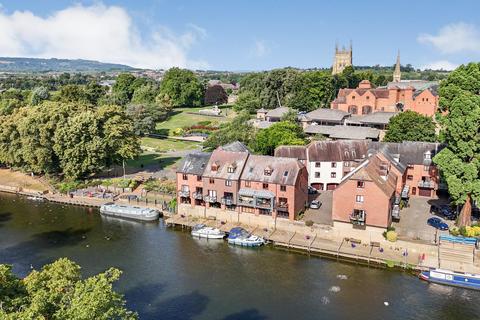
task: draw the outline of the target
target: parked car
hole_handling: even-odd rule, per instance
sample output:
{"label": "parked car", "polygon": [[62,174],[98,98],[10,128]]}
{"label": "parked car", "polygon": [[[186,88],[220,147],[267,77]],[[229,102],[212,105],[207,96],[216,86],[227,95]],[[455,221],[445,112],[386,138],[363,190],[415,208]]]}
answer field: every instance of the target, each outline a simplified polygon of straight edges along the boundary
{"label": "parked car", "polygon": [[313,200],[310,204],[310,208],[313,209],[319,209],[321,206],[321,202],[317,200]]}
{"label": "parked car", "polygon": [[427,224],[437,229],[442,230],[447,230],[449,229],[448,225],[439,218],[435,217],[434,217],[427,219]]}
{"label": "parked car", "polygon": [[441,205],[432,204],[430,209],[430,213],[436,214],[441,216],[449,220],[454,220],[457,218],[457,214],[456,213],[450,206],[445,204]]}
{"label": "parked car", "polygon": [[311,186],[308,186],[308,193],[310,194],[314,194],[318,193],[318,190],[315,188]]}

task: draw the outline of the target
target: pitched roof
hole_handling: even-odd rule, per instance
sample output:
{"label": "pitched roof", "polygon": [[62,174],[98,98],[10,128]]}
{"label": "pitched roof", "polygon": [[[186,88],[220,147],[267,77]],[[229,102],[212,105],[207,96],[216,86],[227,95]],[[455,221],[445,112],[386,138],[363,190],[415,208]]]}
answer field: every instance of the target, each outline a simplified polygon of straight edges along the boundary
{"label": "pitched roof", "polygon": [[[434,156],[444,148],[444,144],[425,142],[419,142],[406,141],[399,143],[371,142],[369,146],[370,150],[382,150],[394,156],[399,158],[399,162],[405,166],[412,165],[431,165],[432,161],[431,160]],[[425,157],[426,153],[430,153],[430,157]]]}
{"label": "pitched roof", "polygon": [[280,118],[283,116],[288,112],[289,112],[290,108],[286,107],[280,107],[276,108],[267,112],[266,117]]}
{"label": "pitched roof", "polygon": [[220,149],[224,151],[237,152],[249,152],[248,148],[242,143],[238,141],[234,141],[234,142],[219,147]]}
{"label": "pitched roof", "polygon": [[[260,181],[265,183],[269,183],[287,185],[295,185],[299,173],[304,166],[303,164],[296,159],[290,158],[255,155],[251,155],[248,159],[240,179],[248,181]],[[270,175],[265,175],[265,169],[270,169],[271,171]]]}
{"label": "pitched roof", "polygon": [[301,160],[306,160],[307,158],[307,147],[305,146],[280,146],[275,149],[274,156],[277,157],[295,158]]}
{"label": "pitched roof", "polygon": [[191,153],[186,155],[180,164],[177,170],[178,173],[191,174],[198,175],[202,175],[209,160],[211,153],[196,152],[197,153]]}
{"label": "pitched roof", "polygon": [[368,151],[369,141],[349,140],[343,140],[339,141],[315,141],[310,143],[307,147],[309,161],[352,161],[364,158]]}
{"label": "pitched roof", "polygon": [[[240,142],[237,141],[227,145],[219,147],[213,151],[204,171],[203,176],[209,178],[219,178],[229,180],[238,180],[240,176],[249,155],[250,154],[247,148]],[[228,172],[229,166],[235,167],[234,172]],[[212,167],[217,167],[216,170],[212,170]]]}
{"label": "pitched roof", "polygon": [[341,110],[336,109],[322,108],[318,108],[318,109],[311,111],[305,115],[313,121],[333,121],[340,122],[346,117],[350,114],[346,112]]}
{"label": "pitched roof", "polygon": [[434,87],[438,87],[439,82],[437,81],[415,80],[403,80],[399,82],[388,82],[386,87],[389,88],[395,88],[404,89],[409,87],[413,87],[416,90],[424,90],[428,88]]}
{"label": "pitched roof", "polygon": [[376,124],[380,124],[385,125],[389,123],[390,119],[394,116],[398,114],[397,112],[385,112],[381,111],[365,115],[359,115],[351,116],[348,120],[347,118],[347,122],[354,123]]}

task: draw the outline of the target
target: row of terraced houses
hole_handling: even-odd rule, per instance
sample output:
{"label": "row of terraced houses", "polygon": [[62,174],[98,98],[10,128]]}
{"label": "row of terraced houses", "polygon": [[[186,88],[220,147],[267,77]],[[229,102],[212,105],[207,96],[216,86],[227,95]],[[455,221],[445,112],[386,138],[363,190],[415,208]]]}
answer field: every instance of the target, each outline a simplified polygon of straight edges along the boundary
{"label": "row of terraced houses", "polygon": [[417,142],[391,143],[374,142],[365,140],[340,141],[315,141],[306,146],[283,146],[275,149],[275,157],[254,155],[242,144],[237,142],[218,148],[211,153],[194,153],[187,155],[177,171],[178,203],[193,208],[203,207],[206,213],[211,207],[246,215],[263,216],[266,220],[281,218],[295,220],[308,204],[308,185],[321,190],[332,190],[333,196],[332,216],[334,225],[339,227],[382,231],[390,225],[393,219],[399,218],[399,204],[402,199],[408,201],[409,196],[435,197],[441,186],[438,171],[432,161],[433,156],[442,149],[440,144]]}

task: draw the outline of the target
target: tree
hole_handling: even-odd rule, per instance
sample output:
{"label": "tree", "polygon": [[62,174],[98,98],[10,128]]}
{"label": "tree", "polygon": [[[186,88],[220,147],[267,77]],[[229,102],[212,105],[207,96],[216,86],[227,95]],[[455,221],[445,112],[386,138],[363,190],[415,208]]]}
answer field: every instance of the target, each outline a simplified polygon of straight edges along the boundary
{"label": "tree", "polygon": [[463,206],[457,221],[459,226],[466,226],[471,224],[471,218],[472,200],[480,201],[480,63],[471,63],[466,66],[461,66],[451,73],[446,80],[441,82],[439,91],[440,97],[440,107],[444,114],[437,116],[442,128],[440,137],[447,146],[434,157],[433,161],[437,164],[441,171],[442,176],[447,184],[449,192],[455,203]]}
{"label": "tree", "polygon": [[49,99],[50,95],[48,90],[47,88],[42,86],[43,87],[38,87],[33,90],[31,96],[30,103],[33,105],[37,105],[44,101]]}
{"label": "tree", "polygon": [[154,132],[156,124],[156,120],[146,105],[140,104],[133,105],[128,105],[125,112],[133,120],[134,130],[135,134],[141,136]]}
{"label": "tree", "polygon": [[175,67],[168,70],[165,74],[160,84],[160,95],[169,97],[171,101],[171,105],[174,107],[190,107],[201,106],[203,102],[203,94],[204,90],[202,85],[198,79],[192,71],[178,68]]}
{"label": "tree", "polygon": [[102,273],[82,280],[80,272],[80,266],[70,260],[63,258],[45,266],[39,271],[33,271],[23,279],[19,279],[12,273],[11,266],[5,265],[0,265],[0,318],[6,320],[25,319],[87,320],[91,319],[106,320],[114,319],[121,320],[130,320],[137,319],[137,314],[127,309],[125,300],[122,295],[114,291],[113,284],[120,278],[121,270],[111,268]]}
{"label": "tree", "polygon": [[282,121],[272,125],[268,128],[260,130],[257,134],[254,141],[252,143],[253,149],[257,152],[267,155],[273,155],[275,148],[281,145],[304,145],[305,143],[304,135],[303,131],[301,127],[295,124],[288,121]]}
{"label": "tree", "polygon": [[348,84],[348,88],[356,88],[359,86],[358,85],[362,79],[360,78],[358,74],[355,73],[355,68],[354,70],[353,66],[348,66],[342,71],[342,75],[346,80]]}
{"label": "tree", "polygon": [[146,84],[136,88],[132,97],[131,102],[134,104],[150,104],[155,102],[156,97],[158,94],[158,88],[153,85],[149,84]]}
{"label": "tree", "polygon": [[205,92],[205,105],[220,105],[224,104],[228,102],[228,96],[226,92],[222,86],[218,85],[214,85],[209,87],[208,87]]}
{"label": "tree", "polygon": [[131,101],[133,95],[135,90],[133,85],[136,78],[132,74],[128,73],[122,73],[117,76],[116,81],[112,88],[112,95],[114,96],[117,103],[121,103],[121,105],[124,105]]}
{"label": "tree", "polygon": [[335,90],[333,76],[323,71],[311,71],[303,73],[297,77],[292,94],[288,96],[290,98],[286,101],[286,105],[301,111],[311,111],[320,108],[328,108],[330,103],[334,98],[336,93]]}
{"label": "tree", "polygon": [[434,142],[436,141],[435,125],[431,117],[422,115],[410,110],[398,114],[390,119],[384,141],[389,142],[415,141]]}
{"label": "tree", "polygon": [[249,122],[250,118],[250,114],[246,112],[242,112],[234,118],[230,123],[222,124],[219,130],[215,131],[211,134],[209,136],[203,145],[206,150],[213,150],[219,146],[227,144],[235,141],[239,141],[247,145],[251,143],[255,138],[255,131],[253,127]]}
{"label": "tree", "polygon": [[235,105],[234,108],[237,111],[245,111],[251,114],[255,113],[258,109],[262,108],[261,107],[260,97],[255,96],[254,92],[246,91],[244,92],[243,92],[239,95]]}

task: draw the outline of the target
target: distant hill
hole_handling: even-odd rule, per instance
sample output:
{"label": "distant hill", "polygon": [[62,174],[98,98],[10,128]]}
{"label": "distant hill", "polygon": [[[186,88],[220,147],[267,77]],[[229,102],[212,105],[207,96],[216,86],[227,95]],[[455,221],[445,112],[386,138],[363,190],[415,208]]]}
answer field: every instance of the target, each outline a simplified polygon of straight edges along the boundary
{"label": "distant hill", "polygon": [[22,58],[0,57],[0,72],[26,73],[33,72],[86,72],[119,71],[125,71],[132,70],[135,69],[127,65],[108,63],[104,63],[96,61],[79,59],[75,60],[50,58],[51,59],[27,58]]}

